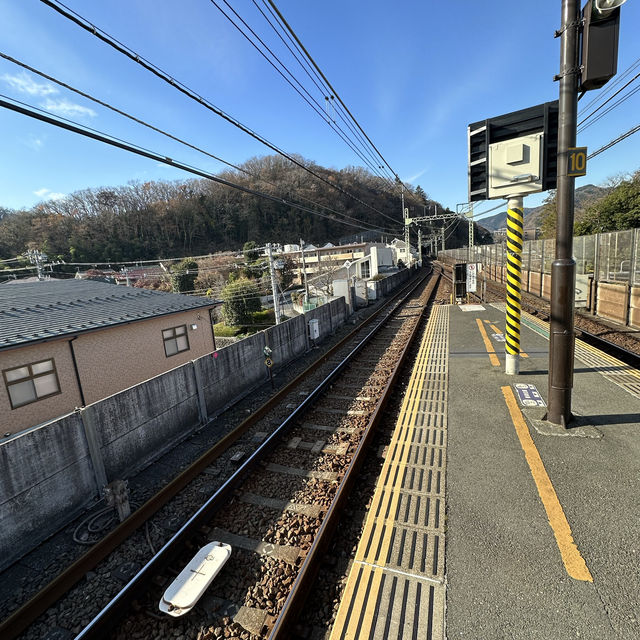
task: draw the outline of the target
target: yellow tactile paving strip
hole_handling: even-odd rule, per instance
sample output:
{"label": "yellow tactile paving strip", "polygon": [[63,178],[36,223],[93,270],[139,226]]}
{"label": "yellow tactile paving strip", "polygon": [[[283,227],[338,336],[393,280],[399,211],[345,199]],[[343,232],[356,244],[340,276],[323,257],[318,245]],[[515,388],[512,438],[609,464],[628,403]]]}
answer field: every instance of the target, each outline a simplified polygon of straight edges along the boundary
{"label": "yellow tactile paving strip", "polygon": [[[576,338],[575,343],[575,357],[632,395],[640,399],[640,372],[623,362]],[[549,338],[549,324],[523,311],[521,322],[545,338]],[[491,305],[500,310],[504,310],[504,303],[495,303]]]}
{"label": "yellow tactile paving strip", "polygon": [[449,306],[435,306],[432,310],[409,382],[353,564],[351,568],[330,640],[399,639],[444,638],[444,556],[446,443]]}

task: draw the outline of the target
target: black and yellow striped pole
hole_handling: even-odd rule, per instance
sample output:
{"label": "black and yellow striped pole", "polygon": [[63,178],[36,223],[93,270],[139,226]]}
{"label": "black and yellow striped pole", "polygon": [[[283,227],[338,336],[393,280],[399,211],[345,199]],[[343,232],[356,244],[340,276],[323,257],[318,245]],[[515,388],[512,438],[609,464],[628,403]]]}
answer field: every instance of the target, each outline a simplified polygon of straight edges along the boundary
{"label": "black and yellow striped pole", "polygon": [[507,247],[506,326],[505,338],[506,360],[505,374],[510,375],[519,374],[520,335],[521,321],[521,281],[523,237],[523,196],[515,196],[508,199],[507,225]]}

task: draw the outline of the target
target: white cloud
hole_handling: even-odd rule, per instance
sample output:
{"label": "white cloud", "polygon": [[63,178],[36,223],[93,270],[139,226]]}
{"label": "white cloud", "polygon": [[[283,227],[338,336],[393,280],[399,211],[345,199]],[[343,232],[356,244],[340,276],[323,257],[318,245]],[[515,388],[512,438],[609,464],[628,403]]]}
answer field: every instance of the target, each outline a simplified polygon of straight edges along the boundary
{"label": "white cloud", "polygon": [[6,74],[2,76],[2,80],[11,87],[19,91],[30,95],[41,96],[53,95],[58,93],[58,89],[51,84],[47,83],[38,83],[24,71],[15,75]]}
{"label": "white cloud", "polygon": [[43,108],[47,110],[63,116],[70,117],[86,116],[93,117],[97,115],[95,111],[89,108],[71,102],[65,99],[61,99],[55,100],[49,99],[39,105]]}
{"label": "white cloud", "polygon": [[44,143],[43,139],[34,135],[30,135],[28,139],[23,142],[28,147],[36,151],[38,151],[43,147]]}
{"label": "white cloud", "polygon": [[57,192],[53,192],[47,188],[42,188],[32,193],[37,196],[43,199],[52,200],[59,200],[64,198],[67,195],[62,193]]}
{"label": "white cloud", "polygon": [[403,180],[405,182],[407,182],[411,184],[425,173],[426,173],[429,168],[430,167],[427,167],[414,175]]}

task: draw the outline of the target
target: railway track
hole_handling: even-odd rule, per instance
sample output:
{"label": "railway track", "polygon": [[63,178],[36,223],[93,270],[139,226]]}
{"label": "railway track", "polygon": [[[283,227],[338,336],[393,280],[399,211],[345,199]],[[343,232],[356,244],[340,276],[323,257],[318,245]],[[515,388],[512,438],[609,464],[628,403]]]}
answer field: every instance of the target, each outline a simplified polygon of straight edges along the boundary
{"label": "railway track", "polygon": [[[86,611],[94,610],[99,597],[93,597],[94,589],[84,589],[82,581],[69,592],[71,586],[89,571],[94,581],[102,576],[113,591],[114,578],[125,579],[131,575],[139,568],[139,558],[122,553],[124,570],[113,571],[113,562],[109,567],[94,569],[99,561],[116,548],[121,541],[130,539],[135,529],[141,545],[161,546],[172,535],[171,529],[180,518],[166,502],[188,485],[195,487],[196,500],[201,503],[212,485],[219,455],[244,433],[253,434],[256,452],[247,452],[248,459],[206,504],[215,511],[214,504],[231,503],[232,515],[222,515],[216,524],[203,524],[202,508],[194,517],[196,522],[180,528],[173,538],[192,547],[212,534],[226,531],[234,547],[230,574],[237,574],[233,567],[252,568],[253,574],[262,566],[263,576],[278,575],[289,587],[292,569],[303,568],[312,548],[315,533],[324,527],[325,519],[340,493],[344,478],[345,460],[358,450],[357,439],[367,431],[366,423],[381,405],[384,376],[392,376],[395,369],[390,363],[393,358],[393,348],[375,374],[361,378],[387,351],[379,346],[385,331],[391,337],[403,323],[401,311],[382,310],[374,317],[370,318],[368,326],[358,332],[370,334],[365,342],[356,332],[339,343],[324,358],[337,362],[332,372],[319,386],[337,385],[333,378],[347,368],[340,353],[345,350],[358,352],[367,348],[368,356],[362,353],[360,365],[349,364],[339,391],[330,392],[303,422],[299,422],[302,412],[316,400],[316,392],[293,392],[312,372],[308,372],[294,381],[231,434],[166,487],[162,494],[149,501],[127,521],[98,544],[93,553],[87,554],[35,598],[3,623],[0,628],[7,638],[15,637],[63,593],[68,592],[69,605],[57,606],[54,613],[46,612],[24,637],[43,637],[43,629],[61,632],[56,637],[74,637],[67,629],[76,630],[78,618],[77,600],[85,593]],[[286,617],[276,617],[280,606],[284,605],[282,587],[272,593],[257,584],[243,609],[237,608],[228,597],[221,597],[209,603],[209,611],[233,612],[255,631],[260,615],[265,615],[262,625],[266,629],[279,626],[277,621]],[[267,419],[284,397],[289,401],[288,416],[276,431],[280,432],[293,429],[283,450],[273,452],[274,459],[270,464],[280,466],[259,470],[268,480],[255,480],[261,476],[252,477],[241,497],[230,498],[238,483],[263,454],[273,447],[278,435],[267,436],[258,422]],[[151,579],[158,591],[158,582],[166,582],[171,574],[171,567],[179,566],[182,554],[188,555],[189,549],[181,552],[169,551],[166,543],[162,551],[152,559],[122,593],[125,600],[130,601],[134,594],[144,600],[141,584],[155,571]],[[304,469],[306,459],[314,455],[318,456],[317,468],[307,468],[313,473],[311,478],[285,472],[282,468]],[[100,621],[91,623],[81,637],[104,637],[103,616]],[[143,607],[143,626],[159,622],[153,617],[158,606],[156,601],[151,609],[147,602]],[[298,549],[298,559],[291,564],[291,553],[282,559],[279,547]],[[284,495],[285,490],[298,487],[303,485],[303,493],[288,501]],[[294,507],[281,508],[283,502],[312,506],[300,510]],[[417,327],[416,317],[423,307],[422,303],[409,314]],[[264,637],[264,634],[253,634],[237,629],[240,637]],[[232,616],[221,614],[221,620],[228,619],[228,629],[235,629]],[[113,611],[122,612],[117,601],[105,616],[110,617]],[[367,382],[365,394],[355,389],[363,380]],[[240,528],[231,526],[243,517],[247,525]],[[204,527],[193,542],[193,528]],[[350,427],[339,426],[346,413]],[[266,482],[273,494],[258,489]],[[141,531],[141,523],[147,523],[146,538]],[[264,530],[255,530],[256,517]],[[239,587],[235,584],[228,593],[237,593]],[[337,495],[330,496],[326,490],[329,486]],[[242,615],[252,616],[253,623],[243,619]],[[306,399],[298,407],[295,397]],[[219,625],[207,637],[223,637],[215,635]],[[148,629],[137,637],[150,637]],[[168,631],[175,637],[175,623]],[[274,507],[280,508],[280,515],[274,514]],[[87,621],[86,616],[79,616],[84,625]],[[190,502],[180,494],[178,500]],[[128,629],[122,637],[132,635]],[[380,325],[380,331],[374,330],[374,325]],[[306,570],[295,575],[306,575]],[[278,550],[275,554],[269,545]],[[264,554],[265,548],[272,552]],[[156,518],[149,519],[156,512]]]}
{"label": "railway track", "polygon": [[[590,330],[582,326],[588,322],[590,326],[597,326],[596,331],[612,335],[625,335],[611,329],[611,327],[598,322],[596,318],[585,319],[581,314],[575,313],[575,319],[576,325],[575,330],[576,336],[591,345],[635,368],[640,368],[640,341],[634,340],[637,344],[635,350],[627,348],[594,332],[594,329]],[[524,310],[542,319],[549,323],[550,313],[548,303],[528,292],[524,292],[521,303]],[[494,296],[497,301],[505,301],[505,285],[491,280],[486,280],[487,294]],[[443,272],[443,276],[451,282],[451,276]],[[476,294],[470,294],[479,300],[482,299]]]}
{"label": "railway track", "polygon": [[[238,470],[84,630],[77,638],[118,637],[188,637],[209,638],[234,637],[251,639],[291,637],[296,615],[332,532],[334,521],[347,494],[395,379],[435,284],[409,296],[409,300],[382,318],[363,337],[359,336],[347,357],[340,359],[331,373],[306,397]],[[208,591],[202,605],[185,619],[159,618],[155,612],[167,583],[186,565],[196,549],[213,540],[228,544],[234,549],[230,560]],[[139,612],[128,613],[133,600],[138,602]]]}

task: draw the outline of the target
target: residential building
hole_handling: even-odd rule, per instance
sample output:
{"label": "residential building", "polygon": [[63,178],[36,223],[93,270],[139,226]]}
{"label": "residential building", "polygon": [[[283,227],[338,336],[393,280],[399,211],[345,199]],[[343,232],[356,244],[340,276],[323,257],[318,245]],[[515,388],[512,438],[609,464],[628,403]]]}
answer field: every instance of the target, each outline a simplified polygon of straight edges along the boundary
{"label": "residential building", "polygon": [[216,303],[209,299],[83,280],[72,279],[24,283],[19,282],[0,286],[0,370],[2,374],[2,388],[0,392],[0,434],[14,433],[72,411],[77,407],[92,403],[213,351],[214,341],[210,312]]}

